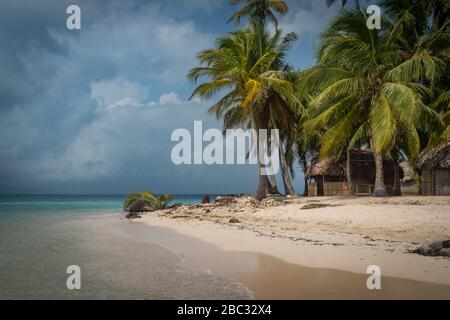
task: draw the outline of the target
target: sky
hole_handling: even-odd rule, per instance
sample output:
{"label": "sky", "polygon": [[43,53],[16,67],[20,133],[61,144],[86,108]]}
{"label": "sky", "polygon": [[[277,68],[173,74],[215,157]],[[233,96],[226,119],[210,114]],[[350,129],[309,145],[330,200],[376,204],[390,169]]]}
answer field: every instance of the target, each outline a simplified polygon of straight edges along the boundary
{"label": "sky", "polygon": [[[197,66],[196,54],[203,49],[213,47],[216,37],[239,28],[226,22],[236,8],[229,5],[228,0],[133,0],[125,1],[1,0],[0,5],[0,163],[0,194],[122,194],[146,190],[158,193],[185,194],[222,194],[255,192],[257,180],[257,169],[252,166],[175,166],[171,160],[171,151],[175,144],[171,142],[171,133],[178,128],[193,130],[194,121],[203,121],[205,128],[221,128],[221,123],[206,111],[213,101],[187,101],[195,85],[187,80],[186,75],[190,68]],[[304,68],[313,64],[318,38],[338,8],[327,9],[323,0],[287,0],[290,10],[287,16],[280,18],[280,28],[285,32],[296,31],[300,39],[288,54],[287,61],[296,68]],[[81,7],[81,30],[68,30],[66,26],[66,9],[71,3]],[[296,168],[295,186],[300,193],[304,189],[301,169]]]}

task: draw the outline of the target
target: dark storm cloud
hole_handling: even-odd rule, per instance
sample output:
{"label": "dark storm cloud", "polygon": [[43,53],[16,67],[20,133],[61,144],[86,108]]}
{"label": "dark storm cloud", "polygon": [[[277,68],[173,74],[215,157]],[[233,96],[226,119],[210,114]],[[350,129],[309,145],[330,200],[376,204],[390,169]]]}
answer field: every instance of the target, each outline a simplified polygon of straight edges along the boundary
{"label": "dark storm cloud", "polygon": [[[160,192],[182,193],[207,192],[251,192],[255,182],[255,169],[245,167],[175,167],[170,160],[171,143],[170,138],[172,130],[179,128],[192,128],[194,120],[205,120],[206,126],[220,128],[220,124],[205,112],[210,104],[203,102],[185,102],[193,86],[186,81],[186,72],[196,64],[195,55],[199,50],[212,46],[216,36],[234,27],[224,23],[233,10],[225,0],[129,1],[31,1],[3,0],[0,4],[0,105],[0,193],[121,193],[144,189]],[[296,18],[321,15],[318,9],[293,5],[290,15],[281,22],[287,28],[307,28]],[[82,11],[82,31],[69,31],[66,27],[66,7],[70,4],[80,4]],[[312,53],[297,52],[296,58],[301,62],[311,60]],[[307,29],[314,33],[320,27]]]}

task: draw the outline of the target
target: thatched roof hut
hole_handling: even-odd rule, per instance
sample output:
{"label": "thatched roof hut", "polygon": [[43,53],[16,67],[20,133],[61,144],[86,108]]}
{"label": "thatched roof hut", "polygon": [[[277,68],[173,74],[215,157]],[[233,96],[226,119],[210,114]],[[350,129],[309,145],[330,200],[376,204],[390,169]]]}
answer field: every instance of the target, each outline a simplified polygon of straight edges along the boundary
{"label": "thatched roof hut", "polygon": [[422,189],[421,191],[423,195],[444,196],[450,196],[450,141],[430,150],[426,150],[420,155],[416,165],[419,170],[421,170],[422,184]]}
{"label": "thatched roof hut", "polygon": [[321,160],[317,157],[311,164],[308,169],[306,173],[306,178],[311,178],[317,176],[342,176],[346,174],[343,168],[337,164],[334,158],[330,157],[326,159]]}
{"label": "thatched roof hut", "polygon": [[417,164],[417,168],[422,169],[450,169],[450,141],[445,143],[430,150],[424,151],[419,157]]}
{"label": "thatched roof hut", "polygon": [[[338,163],[332,156],[326,159],[320,160],[318,156],[316,156],[309,167],[306,173],[306,177],[309,178],[317,176],[345,176],[346,172],[345,165],[346,167],[345,160]],[[375,159],[372,151],[368,150],[352,150],[351,155],[352,171],[357,170],[361,171],[361,174],[363,174],[369,163],[374,163]],[[384,162],[387,167],[391,166],[391,161],[385,160]]]}
{"label": "thatched roof hut", "polygon": [[[375,164],[375,159],[372,151],[368,150],[352,150],[350,157],[350,165],[352,181],[352,190],[348,190],[346,171],[346,161],[337,161],[332,157],[321,160],[316,156],[305,174],[306,178],[310,180],[309,186],[310,196],[327,196],[356,194],[367,195],[372,194],[374,187],[376,171]],[[384,164],[384,178],[388,193],[393,195],[394,185],[394,161],[385,159]],[[399,168],[398,173],[399,179],[403,178],[403,171]]]}

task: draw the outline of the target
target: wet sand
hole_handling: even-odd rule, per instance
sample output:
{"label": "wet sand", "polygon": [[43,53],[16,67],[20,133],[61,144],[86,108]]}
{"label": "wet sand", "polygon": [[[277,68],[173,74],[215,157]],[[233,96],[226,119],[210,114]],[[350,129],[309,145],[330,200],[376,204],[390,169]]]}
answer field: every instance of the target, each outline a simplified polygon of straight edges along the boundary
{"label": "wet sand", "polygon": [[[26,219],[14,219],[0,223],[0,300],[7,300],[118,300],[164,300],[253,299],[251,292],[243,285],[225,277],[217,276],[205,271],[183,267],[180,258],[161,246],[128,239],[97,228],[95,221],[101,221],[94,217],[103,217],[105,214],[88,214],[40,215],[30,216]],[[66,272],[67,267],[73,265],[79,266],[81,271],[81,290],[69,290],[66,283],[69,276]]]}
{"label": "wet sand", "polygon": [[[387,276],[382,276],[382,290],[368,290],[366,284],[368,276],[362,271],[358,273],[325,268],[313,268],[287,262],[273,256],[262,253],[232,250],[225,250],[210,242],[205,241],[205,237],[196,237],[192,232],[188,235],[178,231],[166,222],[155,223],[156,216],[151,222],[142,223],[119,219],[118,215],[111,215],[96,219],[90,223],[100,230],[109,232],[121,238],[144,243],[160,245],[171,251],[180,257],[184,266],[195,269],[208,270],[214,275],[224,276],[242,283],[250,289],[256,299],[427,299],[450,299],[450,286]],[[253,236],[255,242],[266,240]],[[197,228],[199,235],[203,231]],[[227,234],[232,237],[233,233]]]}

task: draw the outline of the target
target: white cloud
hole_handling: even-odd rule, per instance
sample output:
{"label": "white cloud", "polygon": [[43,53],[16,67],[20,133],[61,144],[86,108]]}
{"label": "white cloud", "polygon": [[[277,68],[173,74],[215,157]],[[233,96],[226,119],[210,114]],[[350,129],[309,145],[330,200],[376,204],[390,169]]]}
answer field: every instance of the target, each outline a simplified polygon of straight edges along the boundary
{"label": "white cloud", "polygon": [[179,99],[177,93],[173,92],[161,95],[158,102],[148,102],[144,99],[147,95],[148,90],[139,84],[131,82],[122,78],[109,80],[102,80],[91,84],[91,98],[97,102],[97,118],[81,128],[62,152],[45,156],[41,166],[41,170],[56,180],[85,179],[113,176],[134,169],[126,167],[132,157],[135,162],[138,158],[142,165],[147,164],[150,171],[153,161],[165,162],[166,167],[171,165],[167,161],[170,156],[171,143],[170,139],[172,130],[181,127],[189,128],[195,120],[200,120],[208,118],[205,105],[194,102],[184,102]]}
{"label": "white cloud", "polygon": [[161,104],[179,104],[183,102],[179,99],[179,98],[177,93],[173,92],[169,92],[171,93],[161,95],[159,102]]}
{"label": "white cloud", "polygon": [[136,101],[146,99],[148,96],[148,90],[138,83],[133,83],[123,78],[115,78],[111,80],[103,80],[91,83],[90,87],[91,89],[90,97],[96,101],[99,108],[107,108],[112,109],[116,107],[121,106],[124,104],[134,104]]}

